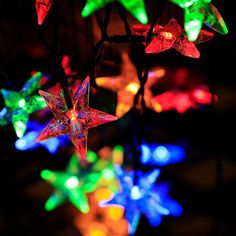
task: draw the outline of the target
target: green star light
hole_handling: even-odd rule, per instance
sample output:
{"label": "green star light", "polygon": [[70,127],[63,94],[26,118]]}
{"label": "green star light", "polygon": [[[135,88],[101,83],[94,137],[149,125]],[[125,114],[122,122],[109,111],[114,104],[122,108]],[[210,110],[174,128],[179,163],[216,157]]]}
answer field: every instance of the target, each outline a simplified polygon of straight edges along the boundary
{"label": "green star light", "polygon": [[36,111],[44,108],[47,106],[42,97],[38,95],[32,95],[35,91],[41,87],[42,77],[42,72],[37,72],[28,80],[26,82],[20,92],[10,91],[5,89],[1,89],[0,92],[3,96],[5,103],[6,107],[0,112],[0,124],[5,126],[8,122],[12,122],[17,136],[19,138],[23,137],[24,133],[25,133],[29,115],[30,114]]}
{"label": "green star light", "polygon": [[59,172],[47,170],[41,170],[41,177],[48,182],[55,188],[55,192],[50,196],[45,205],[45,210],[49,211],[53,210],[60,205],[67,199],[84,214],[89,212],[89,206],[86,194],[94,191],[98,186],[99,180],[102,174],[98,172],[87,171],[90,169],[82,169],[79,164],[78,157],[74,154],[71,159],[65,171],[66,172]]}
{"label": "green star light", "polygon": [[88,0],[86,4],[81,13],[82,17],[87,17],[96,11],[101,9],[106,5],[111,3],[114,1],[118,2],[133,16],[141,23],[143,24],[147,24],[148,23],[148,19],[145,7],[143,0]]}
{"label": "green star light", "polygon": [[197,39],[203,24],[204,23],[209,27],[214,30],[222,34],[227,34],[228,30],[226,25],[221,15],[216,7],[212,4],[211,5],[211,0],[171,0],[171,1],[179,6],[184,9],[184,25],[188,39],[191,41],[195,41]]}

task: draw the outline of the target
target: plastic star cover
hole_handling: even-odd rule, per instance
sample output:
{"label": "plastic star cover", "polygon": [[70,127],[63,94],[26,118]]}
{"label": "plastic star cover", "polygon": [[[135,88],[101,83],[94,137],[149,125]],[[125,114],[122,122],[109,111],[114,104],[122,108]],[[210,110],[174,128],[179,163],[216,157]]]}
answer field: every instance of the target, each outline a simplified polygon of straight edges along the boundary
{"label": "plastic star cover", "polygon": [[46,104],[42,98],[38,95],[31,95],[41,86],[42,78],[42,72],[37,72],[28,80],[26,82],[20,92],[11,91],[3,89],[0,91],[3,96],[5,102],[6,108],[2,115],[0,119],[7,122],[0,122],[4,125],[10,122],[12,122],[17,135],[20,139],[24,135],[29,115],[30,114],[38,110],[40,110],[46,107]]}
{"label": "plastic star cover", "polygon": [[37,141],[41,141],[47,139],[56,137],[67,133],[72,142],[79,151],[79,154],[82,159],[86,159],[87,137],[88,129],[102,124],[116,120],[117,118],[104,112],[88,107],[88,98],[89,80],[88,76],[78,89],[74,95],[70,94],[73,106],[72,108],[68,109],[62,92],[60,97],[47,93],[43,91],[39,91],[40,94],[44,99],[53,113],[54,117],[42,132],[37,139]]}
{"label": "plastic star cover", "polygon": [[116,166],[116,173],[119,181],[120,187],[120,192],[116,193],[111,200],[107,201],[101,201],[100,206],[119,205],[125,207],[125,217],[129,224],[129,232],[132,236],[135,232],[142,213],[146,216],[149,222],[153,226],[158,226],[161,222],[163,215],[170,215],[177,216],[182,213],[182,208],[177,202],[173,200],[168,197],[169,186],[165,184],[162,184],[155,186],[155,183],[160,173],[159,168],[145,174],[139,171],[135,171],[127,172],[123,170],[120,166]]}
{"label": "plastic star cover", "polygon": [[228,30],[226,25],[222,17],[216,7],[212,4],[210,0],[196,0],[192,1],[186,0],[172,0],[172,2],[178,5],[182,8],[184,9],[184,27],[186,31],[188,39],[191,41],[195,41],[197,39],[203,24],[204,23],[209,27],[218,32],[222,34],[227,34]]}
{"label": "plastic star cover", "polygon": [[[196,44],[208,41],[213,38],[213,33],[207,31],[201,30],[198,39],[194,42],[189,41],[184,30],[180,26],[176,20],[172,18],[165,27],[159,26],[161,25],[156,25],[153,30],[153,37],[151,41],[147,46],[145,50],[146,53],[160,53],[167,50],[171,48],[175,49],[183,55],[188,57],[199,58],[200,54],[198,50],[195,45]],[[136,34],[141,34],[146,36],[149,29],[150,29],[150,25],[146,25],[145,27],[141,25],[137,25],[133,27]]]}
{"label": "plastic star cover", "polygon": [[[120,3],[126,10],[138,20],[140,21],[140,23],[146,24],[148,21],[148,19],[145,7],[143,0],[115,0],[115,1]],[[106,5],[113,2],[113,0],[87,0],[87,2],[84,8],[81,13],[82,17],[86,17],[90,15],[96,11],[101,9],[102,8]]]}
{"label": "plastic star cover", "polygon": [[77,156],[73,155],[65,171],[63,172],[58,172],[47,170],[41,171],[41,177],[48,182],[54,186],[55,191],[50,197],[47,201],[45,205],[45,209],[49,211],[53,210],[60,205],[67,199],[76,207],[83,213],[87,213],[89,210],[89,204],[87,198],[86,193],[93,192],[98,186],[101,173],[99,172],[88,171],[90,170],[85,171],[81,169]]}
{"label": "plastic star cover", "polygon": [[38,23],[38,25],[42,25],[44,21],[46,16],[47,16],[48,12],[49,11],[52,4],[52,0],[36,0],[35,4],[36,8]]}

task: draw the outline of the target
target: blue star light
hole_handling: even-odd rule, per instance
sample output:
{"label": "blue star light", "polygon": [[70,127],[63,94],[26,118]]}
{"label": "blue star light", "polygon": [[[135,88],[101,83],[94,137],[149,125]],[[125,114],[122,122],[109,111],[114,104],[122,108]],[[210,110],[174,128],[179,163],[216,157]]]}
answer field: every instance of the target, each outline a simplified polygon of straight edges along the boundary
{"label": "blue star light", "polygon": [[38,137],[42,130],[44,126],[39,124],[38,123],[33,121],[29,121],[27,125],[27,129],[28,131],[23,137],[16,140],[15,145],[16,149],[22,151],[31,150],[35,149],[39,147],[44,147],[50,154],[54,154],[58,152],[60,146],[62,146],[68,142],[69,140],[67,136],[60,136],[53,139],[43,140],[45,141],[40,142],[36,142],[37,137]]}
{"label": "blue star light", "polygon": [[166,215],[179,216],[182,212],[182,207],[175,201],[169,198],[168,194],[169,192],[169,188],[168,184],[160,184],[155,187],[155,183],[160,173],[160,169],[156,169],[145,174],[140,171],[135,171],[127,172],[123,170],[120,166],[116,166],[115,169],[116,173],[120,186],[120,192],[116,193],[111,200],[100,202],[100,206],[119,205],[125,208],[125,218],[127,219],[129,227],[129,234],[134,235],[141,216],[143,214],[146,216],[151,226],[156,226],[160,225],[163,216]]}

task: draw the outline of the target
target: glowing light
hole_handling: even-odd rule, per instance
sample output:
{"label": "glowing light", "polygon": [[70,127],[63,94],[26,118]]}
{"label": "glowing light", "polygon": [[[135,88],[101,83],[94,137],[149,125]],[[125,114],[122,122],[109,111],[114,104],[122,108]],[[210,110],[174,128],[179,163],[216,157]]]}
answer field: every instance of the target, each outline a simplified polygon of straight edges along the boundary
{"label": "glowing light", "polygon": [[141,162],[144,164],[156,165],[163,166],[179,162],[183,160],[185,156],[185,150],[181,147],[180,146],[167,144],[168,145],[160,145],[156,144],[148,145],[144,144],[140,146],[141,152]]}
{"label": "glowing light", "polygon": [[[100,177],[98,182],[98,186],[100,187],[107,188],[111,191],[113,192],[117,191],[117,187],[116,178],[114,171],[114,167],[112,158],[111,157],[111,152],[110,150],[110,155],[108,159],[104,159],[100,157],[100,153],[99,155],[99,159],[97,155],[96,155],[96,159],[94,162],[90,162],[90,171],[94,173],[99,173]],[[88,152],[94,156],[95,154],[95,153],[90,150]],[[90,177],[91,178],[92,174]]]}
{"label": "glowing light", "polygon": [[122,146],[117,145],[117,146],[114,147],[112,151],[113,163],[115,164],[119,164],[120,166],[123,162],[124,154],[124,150]]}
{"label": "glowing light", "polygon": [[169,40],[172,39],[173,36],[171,32],[164,32],[160,34],[162,35],[167,39]]}
{"label": "glowing light", "polygon": [[158,78],[161,78],[166,74],[166,70],[163,68],[156,68],[155,70],[155,68],[150,72],[150,76]]}
{"label": "glowing light", "polygon": [[[187,35],[177,22],[173,17],[167,24],[163,27],[157,24],[154,28],[153,31],[153,36],[151,41],[147,46],[145,50],[146,53],[155,53],[155,54],[163,52],[170,49],[171,48],[173,48],[185,56],[195,58],[199,58],[200,54],[195,44],[203,42],[210,40],[213,36],[212,32],[202,31],[198,31],[198,35],[200,33],[200,39],[194,43],[188,40],[187,36],[188,36],[188,32],[187,30]],[[134,27],[134,30],[137,31],[137,34],[141,34],[145,36],[147,36],[147,31],[150,27],[150,25],[147,25],[146,28]],[[194,25],[195,27],[196,29],[196,25]],[[190,26],[193,27],[193,25]],[[190,31],[193,32],[193,30]],[[204,38],[204,40],[201,39]]]}
{"label": "glowing light", "polygon": [[104,224],[97,222],[92,222],[89,227],[89,236],[106,236],[107,234],[107,228]]}
{"label": "glowing light", "polygon": [[[112,222],[111,227],[112,227],[112,231],[118,234],[119,235],[127,235],[128,229],[128,225],[126,220],[125,219],[121,219],[118,221]],[[119,227],[116,226],[119,225]]]}
{"label": "glowing light", "polygon": [[181,205],[174,200],[169,198],[168,194],[169,194],[170,189],[170,185],[169,184],[165,182],[164,184],[163,182],[158,185],[159,193],[160,200],[161,199],[165,199],[165,205],[168,210],[169,210],[169,214],[175,217],[181,216],[183,212],[183,209]]}
{"label": "glowing light", "polygon": [[152,106],[153,104],[153,110],[159,113],[163,111],[162,106],[157,102],[153,101]]}
{"label": "glowing light", "polygon": [[0,90],[0,92],[3,96],[6,107],[6,109],[2,110],[0,117],[0,123],[5,126],[8,122],[12,122],[15,131],[18,138],[21,138],[24,134],[26,130],[26,126],[29,118],[29,114],[42,109],[46,107],[46,103],[42,100],[40,96],[36,95],[31,95],[39,88],[40,88],[43,77],[41,72],[37,72],[28,80],[26,82],[23,86],[20,92],[11,91],[3,89]]}
{"label": "glowing light", "polygon": [[77,75],[77,73],[73,71],[72,70],[70,63],[70,57],[68,55],[64,55],[62,58],[61,63],[61,65],[64,70],[65,75],[69,76],[73,76]]}
{"label": "glowing light", "polygon": [[42,25],[44,21],[46,16],[47,16],[48,12],[49,11],[52,4],[52,0],[36,0],[35,4],[37,15],[38,25]]}
{"label": "glowing light", "polygon": [[131,83],[129,84],[124,88],[127,90],[127,91],[135,95],[138,91],[140,86],[139,84],[135,83]]}
{"label": "glowing light", "polygon": [[147,145],[141,145],[141,153],[142,151],[141,159],[142,163],[147,163],[150,158],[151,154],[150,150]]}
{"label": "glowing light", "polygon": [[[146,24],[148,21],[147,12],[146,14],[145,6],[143,2],[143,0],[116,0],[114,1],[118,2],[132,15],[143,24]],[[82,17],[87,17],[96,11],[99,10],[104,7],[104,6],[113,2],[113,0],[87,0],[87,2],[84,8],[81,13]]]}
{"label": "glowing light", "polygon": [[0,117],[2,117],[6,115],[8,110],[7,109],[6,107],[4,108],[0,111]]}
{"label": "glowing light", "polygon": [[71,98],[73,105],[73,109],[69,110],[68,109],[63,96],[63,93],[60,93],[60,97],[56,96],[40,90],[39,93],[47,103],[47,104],[52,111],[55,116],[38,137],[36,141],[38,142],[44,140],[67,134],[75,146],[78,150],[78,156],[84,160],[86,159],[87,143],[87,137],[88,129],[102,124],[116,120],[117,118],[104,112],[93,109],[88,106],[89,77],[87,77],[81,85],[73,96],[71,94]]}
{"label": "glowing light", "polygon": [[114,179],[114,171],[110,169],[104,169],[102,173],[102,177],[107,180],[111,180]]}
{"label": "glowing light", "polygon": [[[203,105],[207,105],[211,104],[212,100],[212,95],[207,87],[202,85],[202,86],[188,90],[182,91],[175,90],[171,91],[168,91],[164,93],[152,98],[152,102],[151,102],[153,110],[159,112],[166,111],[174,109],[178,112],[180,113],[184,113],[190,109],[194,109],[198,108],[200,104]],[[214,94],[214,101],[217,101],[218,96]],[[158,108],[161,107],[160,111]]]}
{"label": "glowing light", "polygon": [[[126,114],[130,110],[133,105],[135,96],[140,86],[139,81],[137,75],[137,70],[131,61],[126,51],[121,54],[122,59],[121,68],[121,74],[116,76],[108,77],[100,77],[96,78],[96,82],[98,86],[109,90],[115,93],[117,93],[117,97],[116,116],[119,118]],[[151,102],[152,94],[151,87],[165,74],[165,70],[163,68],[156,67],[152,69],[148,74],[148,78],[144,88],[144,99],[147,107],[151,107]],[[141,100],[138,101],[137,107],[139,110]]]}
{"label": "glowing light", "polygon": [[35,122],[31,121],[29,121],[27,125],[28,132],[21,138],[16,140],[15,145],[16,149],[23,151],[28,150],[32,150],[41,146],[42,147],[44,147],[49,153],[54,154],[57,152],[59,147],[64,144],[67,140],[68,139],[64,136],[53,139],[45,140],[40,143],[37,143],[36,140],[37,137],[40,133],[42,129],[42,126],[39,124]]}
{"label": "glowing light", "polygon": [[128,104],[124,104],[121,102],[117,104],[116,111],[116,115],[119,119],[121,117],[129,111],[131,107],[132,106]]}
{"label": "glowing light", "polygon": [[[200,103],[201,104],[211,104],[212,100],[212,94],[208,91],[206,89],[200,88],[198,88],[193,90],[192,95],[196,102]],[[217,101],[217,97],[218,96],[214,95],[214,100]]]}
{"label": "glowing light", "polygon": [[226,25],[222,17],[216,7],[212,4],[210,0],[205,1],[201,0],[196,0],[192,1],[186,0],[170,0],[174,3],[178,5],[182,8],[184,9],[184,27],[186,31],[189,41],[193,41],[197,40],[198,37],[203,24],[204,23],[209,27],[214,30],[222,34],[227,34],[228,30]]}
{"label": "glowing light", "polygon": [[26,145],[26,141],[21,139],[17,139],[19,140],[16,140],[15,147],[20,150],[27,150]]}
{"label": "glowing light", "polygon": [[131,197],[133,200],[137,200],[141,198],[142,198],[142,193],[140,191],[138,186],[133,186],[131,190]]}
{"label": "glowing light", "polygon": [[77,187],[78,187],[79,181],[77,177],[75,176],[70,177],[67,181],[66,179],[66,187],[68,188],[72,188],[70,189]]}
{"label": "glowing light", "polygon": [[88,162],[93,163],[97,161],[98,157],[96,153],[90,150],[88,150],[87,153],[87,157],[86,157]]}
{"label": "glowing light", "polygon": [[98,188],[95,193],[95,197],[98,202],[100,201],[107,200],[112,196],[112,191],[110,189],[106,188]]}
{"label": "glowing light", "polygon": [[14,129],[15,127],[17,137],[22,138],[25,132],[26,128],[26,126],[25,122],[21,121],[16,121],[14,124]]}
{"label": "glowing light", "polygon": [[38,133],[33,131],[31,132],[30,132],[23,138],[16,140],[15,145],[15,147],[19,150],[26,150],[31,148],[31,144],[30,146],[29,144],[31,140],[35,140],[38,134]]}
{"label": "glowing light", "polygon": [[200,31],[202,27],[202,20],[203,20],[201,16],[201,19],[195,20],[190,21],[185,24],[185,28],[187,35],[188,39],[191,41],[195,41],[198,37]]}
{"label": "glowing light", "polygon": [[165,146],[161,146],[157,147],[154,151],[153,155],[154,159],[168,160],[167,159],[169,158],[170,154]]}
{"label": "glowing light", "polygon": [[[120,187],[120,192],[114,194],[113,198],[111,200],[99,202],[101,206],[108,206],[119,205],[125,208],[125,218],[127,219],[129,228],[129,234],[133,235],[135,232],[142,213],[143,215],[144,213],[148,220],[151,225],[156,226],[161,223],[162,217],[164,215],[175,215],[176,211],[175,210],[179,207],[178,211],[181,207],[178,203],[168,197],[169,190],[169,186],[167,185],[158,185],[155,188],[155,183],[160,173],[159,169],[154,170],[145,174],[139,171],[134,171],[128,172],[124,171],[120,166],[116,166],[116,171],[117,177],[119,181]],[[134,178],[136,183],[134,185]]]}
{"label": "glowing light", "polygon": [[71,119],[69,120],[73,121],[77,120],[78,113],[76,111],[72,109],[71,109],[67,111],[67,116]]}
{"label": "glowing light", "polygon": [[25,99],[22,99],[18,101],[18,106],[20,107],[24,107],[26,103]]}
{"label": "glowing light", "polygon": [[[47,149],[49,153],[54,154],[58,151],[59,146],[65,143],[65,137],[62,138],[58,138],[47,140],[42,141],[41,144],[41,145]],[[34,144],[38,146],[38,142],[37,144],[35,141],[37,137],[36,137],[35,136],[34,143]],[[37,133],[37,135],[38,137],[39,133]]]}
{"label": "glowing light", "polygon": [[100,173],[80,171],[80,167],[77,156],[73,155],[71,159],[66,168],[65,172],[58,172],[54,171],[46,170],[41,171],[41,177],[48,182],[54,186],[55,191],[46,202],[45,207],[46,210],[49,211],[53,210],[64,202],[67,197],[69,201],[83,213],[88,213],[89,209],[88,199],[87,201],[86,193],[93,192],[98,186],[99,179],[101,175]]}
{"label": "glowing light", "polygon": [[109,208],[108,206],[107,213],[110,219],[116,221],[120,220],[123,216],[124,212],[124,208],[117,206],[110,206]]}

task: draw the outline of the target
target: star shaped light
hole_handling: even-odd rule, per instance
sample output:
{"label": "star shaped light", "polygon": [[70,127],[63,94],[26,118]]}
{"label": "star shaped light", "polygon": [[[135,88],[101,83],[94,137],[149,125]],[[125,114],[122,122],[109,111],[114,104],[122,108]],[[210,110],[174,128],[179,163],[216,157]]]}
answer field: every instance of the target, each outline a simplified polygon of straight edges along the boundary
{"label": "star shaped light", "polygon": [[46,16],[47,16],[48,12],[49,11],[52,4],[52,0],[36,0],[35,4],[37,15],[37,17],[38,25],[42,25]]}
{"label": "star shaped light", "polygon": [[[184,30],[180,26],[176,20],[173,18],[163,27],[157,24],[153,30],[153,37],[151,41],[147,46],[145,50],[146,53],[159,53],[167,50],[171,48],[175,49],[183,55],[188,57],[199,58],[200,54],[198,50],[195,45],[196,44],[204,42],[209,40],[213,38],[213,33],[201,29],[198,39],[194,42],[189,41]],[[133,28],[137,33],[146,36],[150,28],[150,25],[135,25]]]}
{"label": "star shaped light", "polygon": [[0,112],[0,124],[5,126],[8,122],[12,122],[17,136],[19,138],[23,137],[26,130],[26,126],[28,121],[29,114],[46,107],[46,104],[42,98],[38,95],[32,95],[35,90],[40,89],[43,77],[41,72],[37,72],[28,80],[26,82],[20,92],[10,91],[5,89],[1,89],[0,92],[3,96],[5,103],[6,107]]}
{"label": "star shaped light", "polygon": [[152,98],[151,102],[152,104],[152,109],[158,112],[173,110],[175,109],[178,113],[184,113],[189,110],[198,108],[202,105],[210,105],[213,99],[216,103],[217,102],[218,96],[214,94],[213,96],[207,87],[208,86],[197,86],[199,87],[192,88],[188,90],[181,91],[176,89],[175,90],[171,90],[164,93],[156,96]]}
{"label": "star shaped light", "polygon": [[[119,3],[132,15],[137,19],[140,23],[145,24],[148,22],[148,19],[145,7],[143,0],[115,0],[115,1]],[[96,11],[101,9],[102,8],[106,5],[112,3],[114,0],[87,0],[87,2],[81,13],[82,17],[87,17]]]}
{"label": "star shaped light", "polygon": [[[100,77],[96,78],[96,82],[98,86],[109,90],[117,94],[117,99],[116,116],[120,118],[130,110],[133,105],[134,98],[140,87],[140,84],[137,75],[137,71],[135,66],[131,62],[127,53],[123,51],[122,56],[121,74],[117,76],[107,77]],[[149,106],[152,95],[151,86],[164,76],[165,72],[164,68],[156,68],[148,73],[148,79],[145,85],[144,90],[144,97],[147,108]]]}
{"label": "star shaped light", "polygon": [[163,215],[172,215],[177,216],[182,213],[182,208],[177,202],[173,200],[168,197],[169,187],[165,184],[160,184],[155,187],[155,183],[160,173],[159,168],[145,174],[139,171],[135,171],[127,172],[123,170],[120,166],[116,166],[116,173],[119,181],[120,187],[120,192],[116,193],[111,200],[107,201],[101,201],[100,204],[102,206],[119,205],[125,208],[125,218],[127,219],[129,227],[129,234],[133,235],[135,232],[141,216],[143,214],[146,216],[149,222],[153,226],[158,226],[161,222]]}
{"label": "star shaped light", "polygon": [[39,136],[36,141],[41,141],[47,139],[56,137],[62,135],[67,134],[79,152],[79,156],[84,160],[86,159],[87,137],[88,129],[102,124],[116,120],[117,118],[104,112],[88,107],[88,100],[89,80],[88,76],[80,86],[77,91],[74,95],[70,94],[73,107],[68,109],[62,92],[60,96],[56,96],[40,90],[39,92],[46,102],[53,113],[54,117],[42,132]]}
{"label": "star shaped light", "polygon": [[66,172],[59,172],[48,170],[41,170],[41,177],[48,182],[54,186],[55,191],[50,197],[45,204],[45,209],[49,211],[53,210],[60,205],[67,199],[83,213],[89,213],[89,206],[86,194],[92,192],[96,189],[98,185],[99,179],[101,177],[101,173],[97,172],[89,172],[86,168],[86,170],[81,169],[77,156],[74,154],[71,159],[65,171]]}
{"label": "star shaped light", "polygon": [[59,149],[62,145],[67,143],[69,139],[68,140],[67,136],[62,136],[52,139],[45,140],[39,143],[40,142],[35,142],[36,139],[40,133],[42,129],[42,125],[38,123],[33,121],[29,121],[27,125],[27,131],[25,135],[21,138],[20,138],[15,141],[15,145],[16,149],[23,151],[30,150],[32,150],[39,147],[44,147],[49,153],[53,154],[57,153]]}
{"label": "star shaped light", "polygon": [[98,202],[100,201],[109,199],[112,195],[112,192],[107,189],[99,188],[89,196],[90,210],[88,214],[82,214],[79,212],[74,218],[74,222],[76,227],[78,228],[82,235],[97,235],[103,236],[107,235],[112,236],[114,235],[119,236],[128,236],[128,226],[127,222],[123,217],[124,209],[118,206],[99,207]]}
{"label": "star shaped light", "polygon": [[195,41],[197,39],[203,24],[204,23],[209,27],[214,30],[222,34],[227,34],[228,30],[226,25],[221,15],[217,9],[212,3],[211,5],[211,0],[171,0],[171,1],[179,6],[184,9],[184,27],[186,31],[188,39],[191,41]]}
{"label": "star shaped light", "polygon": [[101,187],[108,189],[113,192],[117,192],[117,188],[116,177],[114,169],[113,160],[110,155],[108,158],[102,158],[99,154],[100,150],[98,153],[98,155],[94,152],[88,149],[86,161],[90,164],[91,168],[91,172],[99,172],[101,176],[100,177],[99,181],[98,186]]}

